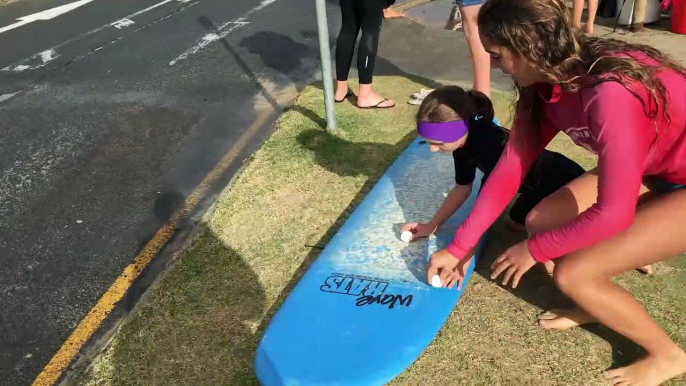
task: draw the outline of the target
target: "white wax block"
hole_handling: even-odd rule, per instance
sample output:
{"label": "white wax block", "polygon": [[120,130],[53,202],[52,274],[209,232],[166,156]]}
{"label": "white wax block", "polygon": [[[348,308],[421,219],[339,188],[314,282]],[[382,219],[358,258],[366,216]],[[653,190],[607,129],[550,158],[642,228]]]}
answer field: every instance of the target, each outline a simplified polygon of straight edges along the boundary
{"label": "white wax block", "polygon": [[413,237],[413,233],[410,231],[404,231],[401,235],[401,240],[406,243],[412,242],[411,241]]}
{"label": "white wax block", "polygon": [[442,286],[442,284],[439,275],[433,275],[431,282],[431,285],[436,288],[441,288]]}

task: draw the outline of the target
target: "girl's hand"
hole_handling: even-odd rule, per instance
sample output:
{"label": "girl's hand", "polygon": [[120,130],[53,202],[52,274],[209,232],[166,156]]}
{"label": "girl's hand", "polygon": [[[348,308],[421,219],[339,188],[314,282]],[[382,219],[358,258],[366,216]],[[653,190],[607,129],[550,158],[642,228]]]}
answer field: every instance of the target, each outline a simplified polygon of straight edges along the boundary
{"label": "girl's hand", "polygon": [[431,283],[433,275],[438,274],[441,280],[442,287],[445,287],[450,284],[451,285],[457,282],[461,284],[460,273],[456,269],[460,261],[452,255],[445,249],[433,253],[430,259],[429,267],[427,273],[427,282]]}
{"label": "girl's hand", "polygon": [[458,291],[462,289],[466,272],[472,261],[474,257],[473,253],[469,258],[465,258],[460,260],[458,264],[454,270],[454,274],[449,277],[447,285],[451,290],[456,283]]}
{"label": "girl's hand", "polygon": [[401,232],[409,231],[413,233],[412,241],[420,238],[427,237],[437,230],[435,226],[429,224],[419,223],[411,223],[403,226]]}
{"label": "girl's hand", "polygon": [[495,280],[501,273],[505,272],[502,284],[506,286],[511,278],[513,278],[512,284],[512,288],[516,288],[518,285],[523,274],[533,267],[537,263],[529,251],[526,241],[523,241],[511,247],[504,253],[492,264],[491,268],[493,271],[490,279]]}

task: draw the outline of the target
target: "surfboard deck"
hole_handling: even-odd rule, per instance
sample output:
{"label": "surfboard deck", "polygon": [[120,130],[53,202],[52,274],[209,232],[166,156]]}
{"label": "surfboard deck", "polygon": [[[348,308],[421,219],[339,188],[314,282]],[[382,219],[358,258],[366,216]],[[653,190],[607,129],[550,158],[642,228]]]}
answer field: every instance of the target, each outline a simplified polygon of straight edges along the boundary
{"label": "surfboard deck", "polygon": [[417,138],[401,155],[386,172],[322,252],[293,290],[272,320],[260,342],[255,361],[255,368],[259,381],[266,386],[342,385],[361,386],[384,385],[400,374],[417,359],[435,337],[458,302],[473,272],[474,262],[468,268],[462,290],[432,287],[426,280],[427,263],[432,252],[444,248],[450,243],[458,226],[465,220],[475,201],[482,175],[478,170],[471,198],[432,237],[407,244],[400,240],[400,229],[406,222],[428,222],[454,185],[454,164],[451,154],[431,153],[429,144]]}

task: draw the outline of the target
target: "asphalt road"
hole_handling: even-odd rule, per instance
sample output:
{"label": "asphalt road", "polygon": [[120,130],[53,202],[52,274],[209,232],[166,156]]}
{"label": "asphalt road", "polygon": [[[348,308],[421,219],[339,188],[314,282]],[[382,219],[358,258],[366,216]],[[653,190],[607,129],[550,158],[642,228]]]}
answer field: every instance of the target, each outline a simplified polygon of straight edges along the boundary
{"label": "asphalt road", "polygon": [[[39,20],[0,33],[0,267],[0,385],[30,385],[89,310],[168,219],[179,209],[228,151],[235,153],[186,221],[181,222],[176,233],[185,234],[244,161],[271,132],[274,120],[304,84],[319,76],[317,34],[313,0],[96,0],[49,20]],[[18,22],[19,18],[72,2],[76,0],[22,0],[0,7],[0,29]],[[338,23],[335,5],[329,3],[332,36]],[[128,20],[117,27],[111,24],[128,16]]]}

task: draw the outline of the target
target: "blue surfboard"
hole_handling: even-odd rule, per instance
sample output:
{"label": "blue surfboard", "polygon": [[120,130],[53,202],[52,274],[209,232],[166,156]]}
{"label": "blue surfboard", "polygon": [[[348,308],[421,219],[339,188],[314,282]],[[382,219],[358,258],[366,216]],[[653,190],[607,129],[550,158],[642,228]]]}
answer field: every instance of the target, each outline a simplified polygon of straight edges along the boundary
{"label": "blue surfboard", "polygon": [[458,226],[465,220],[473,205],[478,192],[482,174],[478,172],[471,198],[432,237],[407,244],[400,240],[400,228],[406,222],[428,222],[455,183],[453,158],[450,154],[432,153],[427,143],[418,138],[397,159],[329,243],[296,286],[274,317],[261,340],[256,356],[255,367],[259,381],[266,386],[348,385],[353,386],[384,385],[400,374],[417,359],[435,337],[458,302],[473,272],[474,262],[468,269],[462,290],[431,287],[426,278],[428,258],[435,251],[446,247],[451,241]]}

